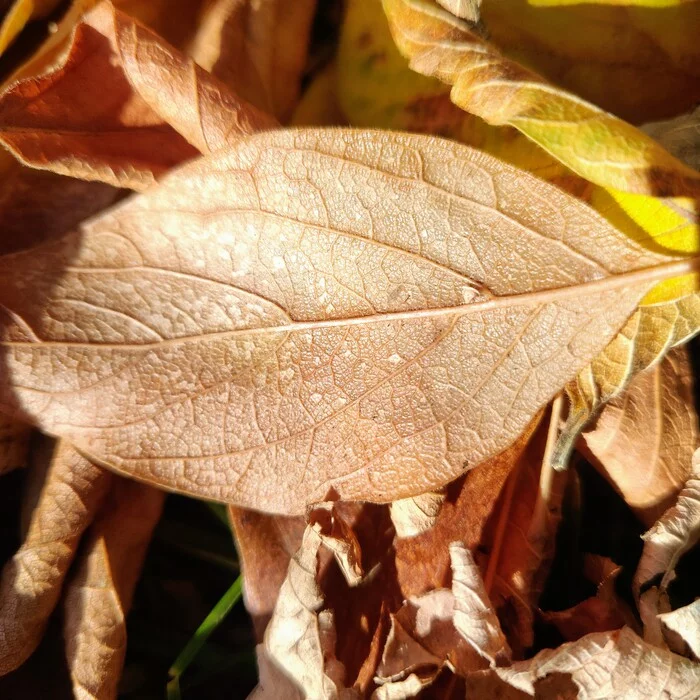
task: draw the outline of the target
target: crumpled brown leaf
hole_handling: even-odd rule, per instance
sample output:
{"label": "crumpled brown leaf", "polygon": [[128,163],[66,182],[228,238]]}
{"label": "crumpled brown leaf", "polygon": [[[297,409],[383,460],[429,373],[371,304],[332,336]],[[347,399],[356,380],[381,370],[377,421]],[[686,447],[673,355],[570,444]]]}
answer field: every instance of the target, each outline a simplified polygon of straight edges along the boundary
{"label": "crumpled brown leaf", "polygon": [[288,121],[297,102],[307,55],[310,32],[317,0],[297,0],[293,3],[282,0],[213,0],[206,7],[201,23],[190,48],[190,53],[198,64],[219,79],[241,97],[284,123]]}
{"label": "crumpled brown leaf", "polygon": [[126,617],[152,532],[160,516],[165,493],[139,483],[116,478],[99,515],[88,531],[88,537],[81,554],[80,565],[68,584],[64,602],[64,632],[66,643],[66,653],[75,699],[80,700],[111,700],[116,697],[126,648]]}
{"label": "crumpled brown leaf", "polygon": [[81,535],[93,519],[112,483],[113,477],[110,473],[92,464],[78,453],[65,441],[60,441],[53,450],[52,441],[45,439],[33,458],[32,477],[36,484],[33,491],[38,491],[26,537],[18,552],[4,567],[0,581],[0,675],[4,675],[24,662],[38,645],[49,617],[58,601],[65,576],[75,555]]}
{"label": "crumpled brown leaf", "polygon": [[231,94],[225,86],[135,20],[103,1],[76,26],[71,45],[65,56],[44,75],[22,79],[9,86],[0,96],[0,141],[22,162],[35,168],[47,169],[60,174],[136,189],[145,189],[171,167],[198,154],[221,148],[234,136],[274,125],[274,120]]}
{"label": "crumpled brown leaf", "polygon": [[621,494],[627,503],[647,526],[651,526],[670,505],[689,475],[692,456],[699,444],[698,421],[694,403],[693,375],[686,347],[680,347],[670,351],[663,360],[637,375],[624,393],[618,395],[607,403],[591,429],[582,434],[586,445],[595,458],[595,463]]}
{"label": "crumpled brown leaf", "polygon": [[697,543],[700,538],[700,448],[693,455],[691,473],[674,506],[667,511],[644,536],[644,549],[634,579],[634,589],[637,596],[660,576],[660,588],[665,589],[675,576],[675,567],[681,556]]}
{"label": "crumpled brown leaf", "polygon": [[390,505],[391,518],[399,538],[404,538],[417,536],[431,529],[438,520],[439,514],[446,497],[445,492],[429,492],[410,498],[393,501]]}
{"label": "crumpled brown leaf", "polygon": [[[6,375],[0,402],[57,434],[70,437],[81,450],[118,471],[182,492],[280,513],[296,514],[334,489],[345,499],[395,500],[436,488],[509,446],[550,398],[609,341],[653,282],[691,270],[694,260],[675,261],[647,250],[615,231],[584,205],[547,184],[457,144],[424,137],[375,132],[310,129],[240,137],[236,147],[181,169],[158,188],[131,200],[52,247],[0,259],[0,301],[11,312],[4,329]],[[501,265],[501,250],[516,245],[520,252],[508,267]],[[336,264],[338,248],[358,264]],[[64,271],[58,284],[46,278],[47,271]]]}
{"label": "crumpled brown leaf", "polygon": [[700,694],[700,666],[681,657],[646,643],[630,629],[626,627],[618,631],[589,634],[577,641],[567,643],[555,649],[547,649],[540,652],[532,659],[515,663],[511,666],[494,670],[502,679],[533,697],[541,697],[535,694],[535,682],[551,675],[566,674],[578,690],[578,700],[591,700],[595,698],[611,698],[662,697],[671,700],[689,700]]}
{"label": "crumpled brown leaf", "polygon": [[667,642],[672,651],[678,654],[688,656],[696,661],[700,661],[700,598],[690,604],[666,613],[659,614],[658,618],[664,630]]}

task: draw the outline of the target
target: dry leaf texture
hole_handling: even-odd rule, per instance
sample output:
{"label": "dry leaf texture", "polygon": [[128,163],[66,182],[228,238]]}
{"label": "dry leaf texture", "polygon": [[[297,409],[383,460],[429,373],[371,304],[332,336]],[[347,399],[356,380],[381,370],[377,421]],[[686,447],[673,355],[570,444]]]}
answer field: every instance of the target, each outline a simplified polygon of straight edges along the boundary
{"label": "dry leaf texture", "polygon": [[126,615],[153,530],[160,516],[164,499],[162,492],[138,483],[117,479],[98,518],[90,529],[80,565],[68,586],[65,599],[64,631],[67,658],[75,700],[113,700],[116,696],[126,649]]}
{"label": "dry leaf texture", "polygon": [[511,445],[541,407],[610,340],[654,281],[693,269],[695,260],[671,261],[626,239],[581,203],[533,177],[459,145],[425,137],[357,131],[310,130],[266,133],[240,139],[237,147],[186,167],[148,194],[133,199],[56,244],[0,259],[0,303],[7,309],[3,331],[4,367],[0,406],[30,418],[49,432],[69,437],[81,450],[119,471],[183,492],[280,513],[298,513],[334,488],[345,499],[393,500],[432,490]]}
{"label": "dry leaf texture", "polygon": [[675,644],[669,639],[669,645],[677,653],[685,653],[683,646],[687,646],[691,657],[696,661],[700,661],[700,599],[696,599],[693,603],[677,609],[671,612],[657,615],[666,631],[670,631],[675,634],[674,640],[681,644]]}
{"label": "dry leaf texture", "polygon": [[274,125],[274,120],[232,95],[224,85],[169,45],[154,33],[107,3],[102,3],[77,25],[70,48],[64,58],[47,73],[37,78],[30,76],[10,85],[0,97],[0,141],[23,163],[62,174],[140,190],[153,184],[154,179],[173,166],[202,152],[219,149],[239,133],[248,133]]}
{"label": "dry leaf texture", "polygon": [[7,472],[19,467],[25,466],[27,457],[29,435],[31,430],[26,424],[15,421],[0,414],[0,474]]}
{"label": "dry leaf texture", "polygon": [[643,641],[628,627],[618,631],[590,634],[575,642],[567,643],[554,650],[544,650],[528,661],[519,662],[510,667],[495,669],[500,677],[517,688],[535,697],[535,682],[551,674],[568,674],[578,690],[578,700],[625,698],[663,698],[667,700],[690,700],[700,695],[700,666],[672,653],[657,648]]}
{"label": "dry leaf texture", "polygon": [[665,151],[652,139],[630,125],[587,102],[548,83],[536,73],[501,55],[497,49],[470,30],[469,25],[443,10],[434,3],[423,0],[382,0],[397,45],[417,72],[437,78],[452,85],[451,97],[454,103],[494,125],[511,124],[578,174],[597,184],[625,191],[662,196],[700,196],[700,175]]}
{"label": "dry leaf texture", "polygon": [[696,170],[700,170],[700,106],[693,111],[665,121],[647,123],[642,127],[643,131],[655,139],[680,160]]}
{"label": "dry leaf texture", "polygon": [[207,8],[190,51],[197,64],[221,80],[238,95],[266,112],[273,115],[283,123],[287,122],[298,99],[307,54],[309,37],[317,0],[297,0],[293,3],[282,0],[215,0]]}
{"label": "dry leaf texture", "polygon": [[429,492],[411,498],[398,500],[391,503],[390,508],[391,518],[398,537],[403,538],[417,536],[431,529],[437,521],[441,507],[445,499],[445,492]]}
{"label": "dry leaf texture", "polygon": [[26,660],[38,645],[49,617],[58,601],[64,578],[73,559],[82,533],[92,520],[113,480],[110,473],[92,464],[62,440],[57,445],[52,457],[50,445],[40,450],[32,469],[40,479],[46,469],[44,482],[32,512],[30,525],[23,544],[13,558],[3,568],[0,584],[0,676],[15,669]]}
{"label": "dry leaf texture", "polygon": [[637,595],[657,576],[661,576],[661,589],[665,588],[675,575],[675,567],[680,557],[694,545],[700,537],[700,448],[693,456],[691,474],[673,507],[668,510],[644,536],[645,543],[641,559],[635,575],[634,585]]}
{"label": "dry leaf texture", "polygon": [[606,475],[647,526],[651,526],[669,506],[689,475],[692,456],[699,444],[698,419],[694,406],[693,377],[686,347],[673,350],[660,362],[638,375],[626,391],[607,403],[592,429],[584,433],[585,442]]}

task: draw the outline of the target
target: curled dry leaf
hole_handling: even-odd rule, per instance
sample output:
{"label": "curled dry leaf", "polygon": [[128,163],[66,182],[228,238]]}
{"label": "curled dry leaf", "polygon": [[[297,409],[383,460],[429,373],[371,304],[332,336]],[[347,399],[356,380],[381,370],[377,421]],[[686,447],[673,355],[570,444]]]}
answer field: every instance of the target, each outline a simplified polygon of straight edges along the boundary
{"label": "curled dry leaf", "polygon": [[257,639],[261,640],[274,608],[279,591],[287,573],[292,556],[300,548],[306,520],[302,517],[286,517],[266,514],[231,506],[228,511],[242,573],[243,577],[243,594],[246,607],[252,617]]}
{"label": "curled dry leaf", "polygon": [[307,55],[309,38],[317,0],[298,0],[290,3],[283,0],[213,0],[207,6],[189,52],[198,64],[221,80],[238,95],[257,107],[273,115],[283,123],[288,121],[297,102]]}
{"label": "curled dry leaf", "polygon": [[556,649],[541,651],[532,659],[515,663],[511,667],[495,669],[501,679],[535,698],[535,684],[548,676],[564,674],[570,677],[578,691],[577,697],[582,700],[647,697],[690,700],[700,694],[700,666],[681,657],[646,643],[630,629],[626,627],[617,631],[590,634],[577,641],[564,644]]}
{"label": "curled dry leaf", "polygon": [[636,376],[625,392],[616,396],[607,403],[592,428],[583,434],[586,445],[594,457],[594,461],[647,526],[651,526],[670,505],[689,475],[692,456],[700,441],[698,434],[698,417],[695,410],[692,370],[686,348],[675,348],[661,361]]}
{"label": "curled dry leaf", "polygon": [[482,581],[480,572],[469,551],[461,543],[451,543],[450,549],[453,577],[452,590],[455,600],[454,624],[457,631],[480,654],[492,665],[510,659],[510,648],[501,630],[499,622]]}
{"label": "curled dry leaf", "polygon": [[482,0],[438,0],[439,4],[454,15],[473,24],[479,23]]}
{"label": "curled dry leaf", "polygon": [[[555,450],[554,463],[559,468],[565,466],[577,439],[591,420],[605,404],[619,396],[624,403],[623,392],[639,373],[659,363],[670,349],[686,342],[700,330],[700,294],[694,293],[673,301],[651,306],[641,306],[632,316],[614,339],[566,388],[570,403],[569,414]],[[679,411],[692,412],[692,404],[685,400],[690,390],[687,386],[681,395]],[[686,449],[692,449],[697,438],[697,426],[693,426],[691,435],[685,438],[688,442]],[[682,372],[675,386],[684,383]],[[674,460],[687,451],[682,451],[674,456]],[[685,383],[693,381],[687,378]]]}
{"label": "curled dry leaf", "polygon": [[88,537],[78,569],[68,584],[65,598],[64,633],[66,644],[66,653],[75,699],[80,700],[111,700],[116,697],[126,648],[126,617],[152,532],[160,516],[164,499],[163,493],[145,485],[116,478],[107,501],[88,533]]}
{"label": "curled dry leaf", "polygon": [[657,615],[666,633],[668,645],[674,652],[691,657],[696,661],[700,661],[700,598],[692,603],[667,613]]}
{"label": "curled dry leaf", "polygon": [[[660,196],[700,197],[700,174],[673,157],[648,136],[632,126],[593,105],[548,83],[537,74],[500,54],[497,48],[472,32],[468,25],[426,0],[382,0],[397,45],[417,72],[437,78],[452,85],[451,98],[457,105],[494,125],[512,125],[582,177],[602,186],[630,192]],[[576,139],[570,138],[575,126]]]}
{"label": "curled dry leaf", "polygon": [[233,95],[219,82],[152,32],[104,1],[77,25],[69,51],[49,72],[37,78],[29,77],[12,84],[0,95],[0,140],[21,162],[34,167],[88,180],[99,180],[116,186],[144,189],[171,167],[202,152],[218,149],[239,133],[248,133],[274,124],[273,120]]}
{"label": "curled dry leaf", "polygon": [[644,549],[634,579],[634,594],[638,595],[660,576],[660,588],[663,592],[675,576],[675,568],[681,556],[693,546],[700,538],[700,449],[695,452],[692,462],[692,471],[674,506],[668,510],[644,536]]}
{"label": "curled dry leaf", "polygon": [[445,492],[430,492],[406,499],[402,499],[392,502],[390,506],[391,519],[399,538],[414,537],[431,529],[436,523],[445,498]]}
{"label": "curled dry leaf", "polygon": [[324,648],[324,640],[319,627],[319,613],[323,604],[323,598],[316,579],[318,554],[322,541],[317,529],[307,525],[300,548],[290,562],[287,576],[282,585],[272,618],[265,632],[265,649],[270,660],[286,673],[308,697],[331,700],[337,696],[337,688],[334,680],[325,673],[325,658],[330,650]]}
{"label": "curled dry leaf", "polygon": [[4,364],[0,403],[53,433],[69,437],[81,450],[120,472],[178,491],[280,513],[297,514],[333,489],[344,499],[390,501],[435,489],[510,446],[544,404],[608,343],[654,282],[694,269],[696,260],[675,260],[644,249],[615,231],[586,206],[537,179],[460,145],[425,137],[374,132],[311,130],[266,133],[239,139],[237,146],[184,168],[149,193],[133,199],[53,246],[0,258],[0,303],[7,309],[3,331]]}
{"label": "curled dry leaf", "polygon": [[31,515],[31,520],[23,544],[15,555],[3,568],[0,586],[0,675],[4,675],[24,662],[37,646],[60,595],[64,578],[74,557],[81,535],[93,519],[112,482],[113,475],[89,462],[64,441],[60,441],[52,452],[52,444],[46,439],[33,460],[31,477],[43,482]]}
{"label": "curled dry leaf", "polygon": [[700,106],[691,112],[668,120],[648,123],[641,127],[643,131],[655,139],[684,163],[693,168],[700,171]]}

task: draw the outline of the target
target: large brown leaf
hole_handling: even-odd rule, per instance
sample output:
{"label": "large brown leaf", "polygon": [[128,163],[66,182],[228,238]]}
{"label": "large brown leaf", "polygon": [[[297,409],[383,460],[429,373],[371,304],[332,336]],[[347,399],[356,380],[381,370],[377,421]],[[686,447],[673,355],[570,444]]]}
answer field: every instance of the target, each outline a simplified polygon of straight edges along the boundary
{"label": "large brown leaf", "polygon": [[509,446],[546,402],[608,343],[654,281],[692,270],[695,260],[674,261],[625,238],[584,205],[546,183],[466,147],[425,137],[372,132],[310,129],[242,137],[236,147],[182,169],[159,188],[134,199],[52,246],[0,259],[0,303],[6,307],[0,407],[69,439],[99,462],[143,480],[183,492],[280,513],[297,513],[333,489],[344,499],[389,501],[434,489]]}

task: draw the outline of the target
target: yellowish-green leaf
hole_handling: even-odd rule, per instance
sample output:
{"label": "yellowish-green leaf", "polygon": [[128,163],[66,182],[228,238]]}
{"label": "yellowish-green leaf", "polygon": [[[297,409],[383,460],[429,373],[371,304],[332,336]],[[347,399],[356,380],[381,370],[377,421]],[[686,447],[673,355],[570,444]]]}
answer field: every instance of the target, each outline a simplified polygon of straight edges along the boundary
{"label": "yellowish-green leaf", "polygon": [[581,176],[604,187],[641,194],[700,197],[700,173],[684,165],[638,129],[589,103],[548,83],[537,74],[502,55],[495,46],[478,37],[466,24],[432,3],[424,0],[382,0],[394,39],[414,70],[452,85],[451,97],[455,104],[495,125],[508,124],[516,128]]}

